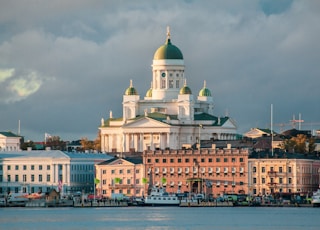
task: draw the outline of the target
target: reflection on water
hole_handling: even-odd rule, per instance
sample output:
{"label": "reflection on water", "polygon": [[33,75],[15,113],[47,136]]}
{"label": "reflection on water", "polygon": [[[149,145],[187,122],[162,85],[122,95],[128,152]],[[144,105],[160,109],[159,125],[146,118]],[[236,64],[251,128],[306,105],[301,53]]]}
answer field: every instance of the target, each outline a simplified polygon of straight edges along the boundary
{"label": "reflection on water", "polygon": [[48,230],[53,229],[104,229],[127,230],[140,229],[153,230],[217,229],[227,230],[232,229],[241,229],[245,230],[250,229],[273,229],[275,230],[288,229],[294,230],[299,229],[320,229],[320,208],[274,208],[268,207],[264,208],[260,207],[230,207],[216,208],[218,207],[196,208],[164,207],[119,207],[115,208],[0,208],[0,229],[44,229]]}

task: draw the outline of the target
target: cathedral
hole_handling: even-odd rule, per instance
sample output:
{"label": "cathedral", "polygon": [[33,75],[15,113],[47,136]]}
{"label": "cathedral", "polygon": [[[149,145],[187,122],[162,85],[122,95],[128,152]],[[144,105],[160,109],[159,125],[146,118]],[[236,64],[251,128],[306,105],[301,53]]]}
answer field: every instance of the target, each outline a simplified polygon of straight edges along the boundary
{"label": "cathedral", "polygon": [[206,86],[206,80],[202,87],[195,96],[187,83],[183,55],[180,49],[172,43],[169,29],[168,28],[165,44],[160,46],[155,52],[153,57],[151,86],[142,99],[131,79],[129,87],[125,91],[123,97],[123,117],[113,117],[111,111],[108,119],[101,118],[101,125],[99,128],[101,135],[101,148],[102,152],[141,152],[145,150],[170,149],[178,149],[201,148],[201,141],[210,140],[234,140],[237,136],[237,127],[235,122],[229,116],[219,117],[214,115],[214,104],[211,91]]}

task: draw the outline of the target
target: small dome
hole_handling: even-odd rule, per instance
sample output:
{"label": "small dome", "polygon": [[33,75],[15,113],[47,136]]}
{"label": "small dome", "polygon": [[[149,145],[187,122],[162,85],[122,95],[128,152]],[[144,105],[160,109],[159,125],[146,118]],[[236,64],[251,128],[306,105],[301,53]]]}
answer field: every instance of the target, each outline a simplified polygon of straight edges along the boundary
{"label": "small dome", "polygon": [[185,86],[180,89],[180,93],[181,95],[186,94],[192,94],[192,93],[191,89],[187,86]]}
{"label": "small dome", "polygon": [[207,88],[206,87],[206,81],[204,81],[204,86],[203,87],[199,92],[199,96],[206,96],[209,97],[207,96],[211,97],[211,91]]}
{"label": "small dome", "polygon": [[146,93],[146,97],[152,97],[152,88],[150,88]]}
{"label": "small dome", "polygon": [[126,95],[138,95],[138,94],[137,90],[133,87],[132,82],[132,80],[130,80],[130,86],[126,89],[125,94]]}
{"label": "small dome", "polygon": [[154,60],[171,59],[183,59],[183,57],[182,53],[179,48],[174,45],[172,45],[170,37],[170,32],[168,28],[167,31],[167,39],[165,44],[159,47],[156,51],[154,55]]}
{"label": "small dome", "polygon": [[186,81],[186,79],[184,85],[182,88],[181,88],[179,93],[180,95],[187,94],[192,94],[192,93],[191,89],[187,86]]}

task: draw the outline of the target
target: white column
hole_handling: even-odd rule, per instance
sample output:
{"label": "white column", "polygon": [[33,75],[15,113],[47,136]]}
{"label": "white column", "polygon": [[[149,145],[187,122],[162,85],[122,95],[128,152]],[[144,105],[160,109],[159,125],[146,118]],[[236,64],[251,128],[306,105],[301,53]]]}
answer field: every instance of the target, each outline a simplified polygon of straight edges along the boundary
{"label": "white column", "polygon": [[105,136],[107,135],[101,134],[101,151],[104,152],[105,150]]}
{"label": "white column", "polygon": [[141,153],[144,149],[143,143],[144,139],[143,133],[140,133],[140,138],[139,142],[140,140],[139,145],[139,151],[141,151]]}
{"label": "white column", "polygon": [[53,182],[58,183],[59,181],[59,165],[57,164],[55,164],[55,181]]}
{"label": "white column", "polygon": [[167,136],[167,141],[166,139],[167,143],[166,141],[167,144],[167,147],[171,148],[170,147],[170,132],[168,132],[166,136]]}

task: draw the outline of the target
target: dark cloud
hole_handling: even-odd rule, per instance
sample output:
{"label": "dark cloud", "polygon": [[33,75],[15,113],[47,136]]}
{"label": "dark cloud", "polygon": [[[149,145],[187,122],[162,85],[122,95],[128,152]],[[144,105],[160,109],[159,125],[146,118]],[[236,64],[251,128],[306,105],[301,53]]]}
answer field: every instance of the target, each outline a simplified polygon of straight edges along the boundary
{"label": "dark cloud", "polygon": [[[122,96],[131,78],[142,99],[150,86],[152,57],[155,51],[165,40],[166,26],[171,26],[172,42],[182,50],[185,60],[187,81],[195,95],[202,88],[204,79],[212,91],[215,101],[215,110],[217,115],[228,114],[237,121],[240,134],[256,126],[264,128],[270,126],[270,105],[274,104],[274,123],[288,123],[292,116],[301,113],[305,123],[319,122],[320,107],[315,100],[320,96],[317,84],[319,73],[318,62],[320,55],[318,43],[320,35],[319,16],[318,11],[320,7],[317,1],[205,1],[84,1],[50,1],[40,5],[38,1],[30,1],[24,3],[13,1],[3,1],[0,10],[0,25],[3,29],[0,39],[0,130],[10,130],[17,131],[18,120],[21,120],[21,132],[28,139],[40,140],[45,132],[60,136],[64,139],[77,139],[84,136],[95,138],[101,117],[107,118],[111,109],[114,116],[122,116]],[[307,129],[320,127],[305,125]]]}

